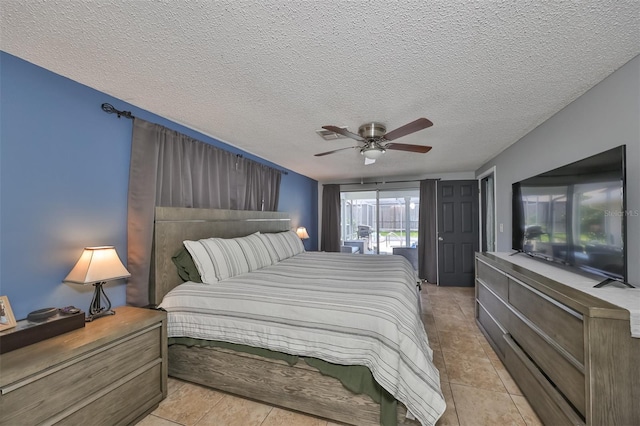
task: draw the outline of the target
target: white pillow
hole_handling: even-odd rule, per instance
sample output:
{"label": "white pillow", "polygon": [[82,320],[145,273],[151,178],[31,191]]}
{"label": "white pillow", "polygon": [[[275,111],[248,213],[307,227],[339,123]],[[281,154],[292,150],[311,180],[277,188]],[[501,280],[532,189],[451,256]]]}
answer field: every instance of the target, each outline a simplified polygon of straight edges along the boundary
{"label": "white pillow", "polygon": [[234,239],[239,245],[243,252],[248,264],[249,271],[251,271],[271,265],[273,263],[272,258],[263,239],[260,238],[260,233],[256,233],[243,237],[238,237]]}
{"label": "white pillow", "polygon": [[233,239],[211,238],[197,241],[184,241],[184,245],[191,255],[204,283],[211,284],[240,274],[249,272],[249,265],[246,257],[239,243]]}
{"label": "white pillow", "polygon": [[285,231],[285,232],[261,234],[270,244],[277,256],[278,262],[288,258],[305,251],[304,246],[301,240],[294,231]]}
{"label": "white pillow", "polygon": [[287,242],[291,249],[293,254],[294,255],[305,252],[304,244],[300,238],[295,231],[291,230],[277,234]]}
{"label": "white pillow", "polygon": [[259,237],[263,242],[266,248],[271,260],[271,264],[279,263],[280,259],[277,253],[271,240],[271,239],[266,236],[270,234],[263,234],[262,233],[258,234]]}

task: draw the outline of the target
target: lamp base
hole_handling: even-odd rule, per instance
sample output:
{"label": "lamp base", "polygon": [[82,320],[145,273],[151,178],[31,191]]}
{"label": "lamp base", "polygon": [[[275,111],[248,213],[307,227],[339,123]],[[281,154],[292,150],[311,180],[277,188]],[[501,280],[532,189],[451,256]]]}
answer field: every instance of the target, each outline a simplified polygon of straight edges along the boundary
{"label": "lamp base", "polygon": [[111,315],[115,315],[117,313],[116,312],[110,309],[108,310],[104,310],[101,312],[93,314],[90,314],[85,317],[85,322],[90,322],[94,320],[95,319],[105,316]]}
{"label": "lamp base", "polygon": [[[109,315],[115,315],[115,311],[111,310],[111,303],[109,299],[104,291],[103,286],[106,282],[98,282],[93,284],[95,289],[94,294],[88,314],[84,321],[90,322],[98,318]],[[102,298],[104,298],[108,306],[102,306],[101,301]]]}

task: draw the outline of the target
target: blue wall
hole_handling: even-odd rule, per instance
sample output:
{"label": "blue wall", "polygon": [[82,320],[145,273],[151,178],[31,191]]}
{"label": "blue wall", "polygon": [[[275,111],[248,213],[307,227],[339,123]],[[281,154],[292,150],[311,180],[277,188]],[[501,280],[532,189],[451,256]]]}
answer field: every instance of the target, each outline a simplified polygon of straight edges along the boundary
{"label": "blue wall", "polygon": [[[24,318],[32,310],[73,305],[87,311],[94,287],[62,284],[63,280],[78,259],[85,246],[114,245],[126,264],[127,191],[129,170],[132,121],[102,112],[100,105],[106,102],[121,110],[130,110],[137,117],[166,126],[200,140],[272,166],[277,166],[201,134],[3,52],[0,53],[0,295],[8,296],[17,319]],[[292,226],[306,226],[310,231],[318,228],[317,181],[290,171],[282,179],[279,210],[291,212]],[[126,304],[125,281],[107,284],[106,291],[115,306]],[[312,240],[306,241],[306,248],[317,247],[317,236],[310,232]]]}

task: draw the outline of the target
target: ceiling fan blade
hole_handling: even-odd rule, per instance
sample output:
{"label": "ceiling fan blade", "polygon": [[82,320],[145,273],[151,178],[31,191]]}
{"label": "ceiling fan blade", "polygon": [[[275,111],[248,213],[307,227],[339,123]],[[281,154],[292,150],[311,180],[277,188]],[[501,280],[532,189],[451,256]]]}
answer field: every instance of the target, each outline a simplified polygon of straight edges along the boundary
{"label": "ceiling fan blade", "polygon": [[318,157],[320,156],[323,156],[334,153],[339,151],[356,148],[361,148],[357,146],[352,146],[354,147],[350,147],[338,149],[330,151],[317,154],[313,155]]}
{"label": "ceiling fan blade", "polygon": [[364,164],[366,165],[370,165],[375,163],[376,161],[375,159],[371,159],[366,157],[365,158]]}
{"label": "ceiling fan blade", "polygon": [[406,144],[392,143],[386,145],[385,148],[386,149],[405,151],[419,153],[425,153],[429,152],[432,148],[431,146],[426,146]]}
{"label": "ceiling fan blade", "polygon": [[323,129],[328,130],[332,132],[337,133],[350,138],[354,139],[358,141],[365,141],[365,139],[360,136],[345,129],[335,126],[322,126]]}
{"label": "ceiling fan blade", "polygon": [[431,121],[425,118],[420,118],[385,134],[383,138],[389,141],[391,141],[407,135],[429,127],[433,125]]}

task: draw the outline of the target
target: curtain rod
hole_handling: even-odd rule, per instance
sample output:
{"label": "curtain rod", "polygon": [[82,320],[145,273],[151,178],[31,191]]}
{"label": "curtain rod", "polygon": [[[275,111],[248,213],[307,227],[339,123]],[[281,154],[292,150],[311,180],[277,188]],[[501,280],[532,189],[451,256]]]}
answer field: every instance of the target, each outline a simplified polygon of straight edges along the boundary
{"label": "curtain rod", "polygon": [[136,118],[132,115],[131,111],[122,111],[118,110],[108,103],[103,103],[101,106],[102,110],[110,114],[117,114],[117,118],[123,117],[131,119],[132,119]]}
{"label": "curtain rod", "polygon": [[[377,184],[400,183],[407,183],[420,182],[425,179],[414,179],[410,180],[405,180],[385,181],[381,181],[367,182],[363,181],[359,182],[347,182],[343,183],[327,184],[323,184],[323,186],[330,185],[356,185],[373,184]],[[442,180],[439,178],[435,178],[437,179],[432,179],[435,180]]]}
{"label": "curtain rod", "polygon": [[[135,118],[130,111],[122,111],[118,110],[109,103],[103,103],[101,106],[102,110],[110,114],[117,114],[117,118],[123,117],[131,119]],[[274,168],[283,174],[288,176],[288,171],[282,169]],[[236,154],[239,158],[243,158],[243,154]]]}
{"label": "curtain rod", "polygon": [[[276,167],[266,166],[276,170],[285,175],[288,175],[288,171],[283,169],[275,168]],[[240,158],[244,158],[242,154],[236,154],[236,156]],[[253,160],[247,159],[250,161],[255,161]],[[263,164],[258,162],[258,164],[260,164],[265,165]]]}

